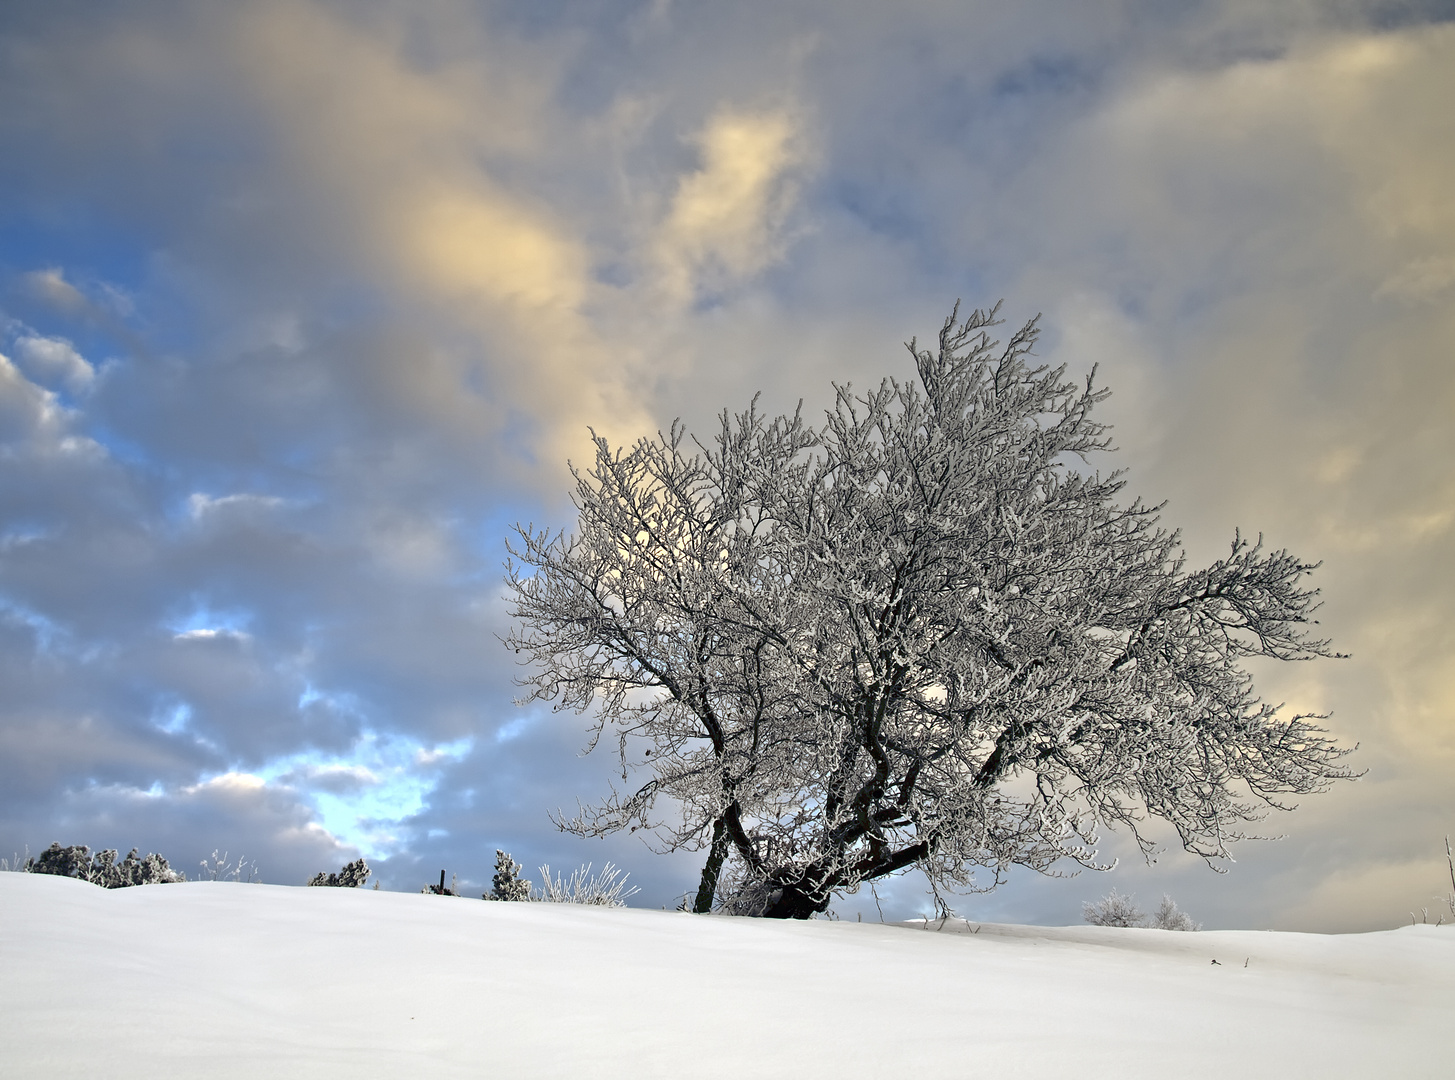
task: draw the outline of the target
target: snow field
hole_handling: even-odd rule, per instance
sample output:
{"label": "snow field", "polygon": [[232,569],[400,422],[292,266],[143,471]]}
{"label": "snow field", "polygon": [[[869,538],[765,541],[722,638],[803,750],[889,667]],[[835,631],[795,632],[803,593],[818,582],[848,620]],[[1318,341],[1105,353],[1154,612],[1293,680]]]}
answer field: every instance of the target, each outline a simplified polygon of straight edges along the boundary
{"label": "snow field", "polygon": [[0,879],[0,1073],[8,1077],[522,1077],[683,1078],[1014,1077],[1421,1078],[1455,1074],[1455,928],[1422,926],[1372,934],[1333,936],[1245,931],[1187,933],[1095,927],[1055,928],[939,923],[923,927],[817,921],[794,923],[562,905],[494,903],[414,894],[201,882],[108,891],[66,878],[6,873]]}

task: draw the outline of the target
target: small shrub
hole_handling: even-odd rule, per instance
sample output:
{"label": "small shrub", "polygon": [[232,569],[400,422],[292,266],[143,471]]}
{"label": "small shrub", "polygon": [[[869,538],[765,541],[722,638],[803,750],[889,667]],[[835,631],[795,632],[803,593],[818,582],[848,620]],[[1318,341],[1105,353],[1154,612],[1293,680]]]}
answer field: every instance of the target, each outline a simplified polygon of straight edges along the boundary
{"label": "small shrub", "polygon": [[1088,924],[1104,926],[1146,928],[1176,931],[1195,931],[1201,928],[1187,913],[1181,911],[1169,895],[1164,894],[1157,910],[1150,918],[1137,908],[1132,896],[1120,894],[1114,888],[1106,897],[1095,903],[1083,903],[1083,917]]}
{"label": "small shrub", "polygon": [[521,865],[514,862],[512,856],[500,849],[496,849],[496,857],[495,872],[493,876],[491,892],[483,895],[483,899],[495,901],[520,902],[531,900],[531,881],[520,878]]}
{"label": "small shrub", "polygon": [[[1451,891],[1443,896],[1436,897],[1437,901],[1443,903],[1449,911],[1449,917],[1455,921],[1455,855],[1452,855],[1451,842],[1448,834],[1445,839],[1448,872],[1451,880]],[[1420,922],[1428,924],[1429,907],[1422,907]],[[1436,926],[1444,925],[1447,915],[1438,912]],[[1410,911],[1412,925],[1416,922],[1415,913]]]}
{"label": "small shrub", "polygon": [[328,873],[320,872],[308,881],[308,886],[327,887],[355,888],[363,885],[372,872],[363,857],[342,867],[338,873]]}
{"label": "small shrub", "polygon": [[55,841],[51,846],[36,857],[27,861],[26,869],[33,873],[72,877],[90,881],[92,861],[91,851],[88,846],[80,845],[62,847]]}
{"label": "small shrub", "polygon": [[1093,925],[1121,927],[1143,927],[1146,916],[1135,905],[1133,897],[1118,893],[1114,888],[1106,897],[1095,903],[1083,903],[1083,917],[1086,922]]}
{"label": "small shrub", "polygon": [[78,845],[63,847],[56,842],[34,859],[28,859],[25,868],[28,872],[71,877],[87,881],[105,888],[119,888],[158,883],[173,883],[187,880],[185,874],[170,867],[165,857],[154,853],[140,858],[135,847],[118,863],[116,849],[104,849],[93,856],[88,846]]}
{"label": "small shrub", "polygon": [[247,883],[257,883],[259,879],[255,862],[250,863],[240,856],[235,864],[229,862],[229,852],[220,853],[215,848],[210,859],[200,860],[201,874],[198,880],[225,881],[233,881]]}
{"label": "small shrub", "polygon": [[1173,931],[1198,931],[1201,927],[1188,914],[1182,911],[1169,895],[1164,894],[1157,910],[1153,915],[1149,923],[1150,928]]}
{"label": "small shrub", "polygon": [[608,861],[599,875],[592,876],[590,864],[579,868],[568,878],[552,878],[548,865],[540,868],[544,880],[542,891],[531,898],[541,902],[582,904],[612,907],[624,907],[628,898],[640,891],[637,887],[626,888],[626,875]]}

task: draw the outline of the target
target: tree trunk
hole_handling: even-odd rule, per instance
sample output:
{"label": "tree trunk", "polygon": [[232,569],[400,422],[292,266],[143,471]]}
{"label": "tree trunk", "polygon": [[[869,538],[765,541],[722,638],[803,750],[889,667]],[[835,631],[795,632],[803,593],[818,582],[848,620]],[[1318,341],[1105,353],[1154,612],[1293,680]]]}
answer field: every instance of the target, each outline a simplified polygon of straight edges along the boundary
{"label": "tree trunk", "polygon": [[712,839],[708,858],[703,870],[699,887],[693,908],[693,913],[703,914],[711,912],[721,871],[727,852],[729,841],[725,818],[720,816],[714,822]]}
{"label": "tree trunk", "polygon": [[776,891],[777,895],[763,912],[761,917],[780,919],[808,919],[828,909],[832,891],[826,889],[811,893],[805,890],[798,884],[789,884]]}

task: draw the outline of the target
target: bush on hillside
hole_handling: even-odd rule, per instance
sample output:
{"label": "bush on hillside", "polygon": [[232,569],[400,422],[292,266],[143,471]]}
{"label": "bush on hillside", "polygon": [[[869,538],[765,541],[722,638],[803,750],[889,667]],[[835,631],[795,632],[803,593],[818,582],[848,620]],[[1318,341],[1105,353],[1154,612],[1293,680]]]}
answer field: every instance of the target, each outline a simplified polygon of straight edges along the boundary
{"label": "bush on hillside", "polygon": [[308,886],[354,888],[362,886],[371,874],[370,868],[362,857],[347,864],[337,873],[320,872],[308,881]]}
{"label": "bush on hillside", "polygon": [[539,892],[532,892],[532,882],[519,876],[522,868],[508,852],[498,849],[491,891],[481,897],[490,901],[568,903],[615,907],[626,907],[626,900],[640,890],[636,887],[627,887],[627,875],[608,862],[599,874],[592,875],[590,864],[580,867],[568,876],[553,876],[548,866],[540,867],[544,885]]}
{"label": "bush on hillside", "polygon": [[496,857],[495,872],[492,879],[492,892],[482,895],[483,899],[494,901],[522,902],[531,900],[531,880],[520,878],[521,864],[515,863],[510,853],[497,848]]}
{"label": "bush on hillside", "polygon": [[233,881],[241,883],[258,883],[260,879],[255,861],[247,861],[241,855],[235,863],[229,861],[230,853],[213,850],[210,860],[205,858],[200,861],[201,874],[197,880],[225,881]]}
{"label": "bush on hillside", "polygon": [[1149,928],[1176,931],[1196,931],[1201,927],[1186,913],[1182,911],[1169,895],[1164,894],[1156,912],[1149,917],[1137,908],[1133,897],[1121,894],[1114,889],[1099,902],[1083,904],[1083,918],[1089,924],[1103,926]]}
{"label": "bush on hillside", "polygon": [[1201,928],[1186,912],[1182,911],[1171,897],[1164,894],[1157,910],[1153,915],[1148,924],[1151,928],[1174,931],[1195,931]]}
{"label": "bush on hillside", "polygon": [[27,861],[25,868],[28,872],[71,877],[87,881],[105,888],[119,888],[158,883],[173,883],[187,880],[185,874],[170,867],[166,858],[154,852],[140,858],[135,847],[118,863],[116,849],[105,849],[93,854],[88,846],[78,845],[63,847],[56,842],[38,856]]}
{"label": "bush on hillside", "polygon": [[600,874],[592,876],[590,864],[580,867],[568,877],[552,877],[548,866],[542,866],[543,885],[541,892],[530,898],[541,902],[581,904],[612,907],[625,907],[628,898],[640,891],[636,886],[627,888],[627,876],[608,861]]}
{"label": "bush on hillside", "polygon": [[1132,897],[1118,893],[1114,888],[1106,897],[1094,903],[1083,903],[1083,917],[1086,922],[1098,926],[1131,927],[1143,926],[1146,915],[1137,908]]}

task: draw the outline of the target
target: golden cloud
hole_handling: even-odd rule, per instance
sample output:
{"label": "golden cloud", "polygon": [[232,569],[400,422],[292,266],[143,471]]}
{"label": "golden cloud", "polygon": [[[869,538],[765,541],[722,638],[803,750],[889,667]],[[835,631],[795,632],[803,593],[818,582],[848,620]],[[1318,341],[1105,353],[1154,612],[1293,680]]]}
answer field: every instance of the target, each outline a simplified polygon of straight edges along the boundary
{"label": "golden cloud", "polygon": [[656,253],[666,290],[671,297],[690,301],[698,289],[732,284],[753,276],[780,257],[785,244],[781,229],[795,195],[794,169],[803,163],[802,136],[794,117],[786,110],[750,112],[727,109],[712,118],[698,138],[702,166],[682,178],[657,240]]}

